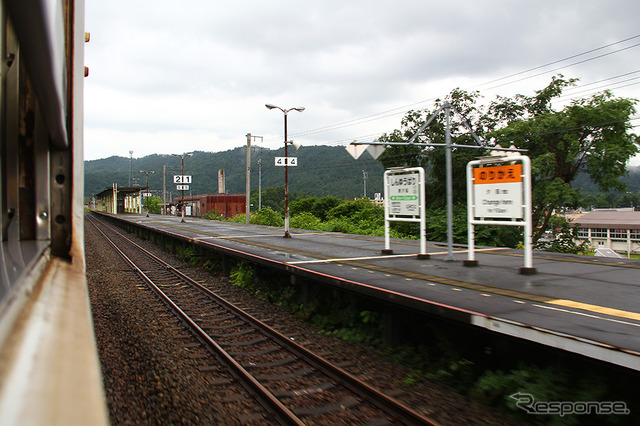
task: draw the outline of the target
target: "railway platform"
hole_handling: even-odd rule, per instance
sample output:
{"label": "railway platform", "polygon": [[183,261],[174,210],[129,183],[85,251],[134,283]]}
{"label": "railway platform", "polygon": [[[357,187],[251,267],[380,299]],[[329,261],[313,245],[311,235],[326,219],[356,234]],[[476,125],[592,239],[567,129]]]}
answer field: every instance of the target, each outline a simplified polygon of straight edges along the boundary
{"label": "railway platform", "polygon": [[467,256],[466,246],[456,246],[453,260],[448,260],[447,246],[437,243],[427,243],[428,258],[419,257],[419,241],[391,239],[392,255],[382,255],[384,238],[291,229],[292,238],[283,238],[284,229],[189,218],[182,222],[180,217],[171,216],[126,214],[116,216],[121,220],[228,254],[288,271],[294,276],[321,281],[397,305],[463,322],[481,328],[550,346],[635,370],[640,371],[640,261],[538,252],[534,252],[535,275],[522,275],[523,254],[521,250],[485,247],[476,250],[477,267],[468,267],[463,264]]}

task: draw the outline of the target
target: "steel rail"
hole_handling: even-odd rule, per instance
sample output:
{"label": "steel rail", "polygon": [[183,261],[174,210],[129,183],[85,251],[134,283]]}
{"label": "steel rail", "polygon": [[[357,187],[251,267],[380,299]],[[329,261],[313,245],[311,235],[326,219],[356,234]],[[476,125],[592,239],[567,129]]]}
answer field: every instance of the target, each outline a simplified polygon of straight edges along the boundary
{"label": "steel rail", "polygon": [[[393,398],[374,388],[320,356],[301,346],[271,327],[231,303],[214,292],[195,281],[166,262],[146,250],[116,230],[111,229],[130,244],[142,251],[149,257],[180,278],[184,282],[201,291],[221,305],[226,309],[251,324],[267,336],[273,339],[328,376],[339,382],[353,393],[366,397],[368,401],[394,419],[394,421],[409,425],[417,424],[424,425],[438,425],[435,421],[420,414]],[[221,351],[227,356],[231,357],[196,324],[189,318],[189,327],[193,327],[205,335],[205,344],[209,345],[209,340],[213,343],[216,349]],[[156,287],[159,293],[169,306],[175,306],[175,310],[186,316],[160,289]],[[131,266],[140,273],[145,281],[151,282],[147,276],[134,265]],[[234,360],[232,361],[247,374],[249,374]]]}
{"label": "steel rail", "polygon": [[[135,272],[144,280],[147,285],[197,337],[203,344],[217,356],[220,361],[226,364],[241,383],[256,396],[264,408],[275,414],[279,423],[287,425],[304,425],[304,423],[263,386],[201,328],[160,289],[99,227],[89,220],[116,251]],[[157,259],[154,255],[132,242],[136,247],[152,257]],[[129,241],[126,237],[119,235]]]}

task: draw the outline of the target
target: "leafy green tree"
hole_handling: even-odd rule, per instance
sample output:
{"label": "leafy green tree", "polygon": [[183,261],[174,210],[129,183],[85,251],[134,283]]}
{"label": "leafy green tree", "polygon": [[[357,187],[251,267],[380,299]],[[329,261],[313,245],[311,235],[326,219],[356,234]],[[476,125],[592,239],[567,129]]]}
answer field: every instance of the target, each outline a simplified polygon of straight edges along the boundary
{"label": "leafy green tree", "polygon": [[640,194],[635,193],[627,192],[616,199],[615,203],[615,207],[634,207],[640,205]]}
{"label": "leafy green tree", "polygon": [[266,207],[271,209],[277,212],[284,212],[284,187],[274,187],[270,186],[262,191],[262,205],[263,209]]}
{"label": "leafy green tree", "polygon": [[612,208],[614,203],[613,196],[612,194],[609,194],[601,193],[597,200],[596,207],[599,208]]}
{"label": "leafy green tree", "polygon": [[[480,96],[478,92],[467,92],[456,88],[442,101],[437,101],[434,110],[410,111],[402,120],[400,129],[379,138],[380,142],[405,142],[411,138],[429,118],[436,114],[433,120],[422,132],[424,140],[429,143],[444,144],[446,140],[446,113],[444,109],[436,113],[437,109],[447,101],[458,114],[450,114],[451,145],[478,145],[466,124],[472,119],[479,124],[473,130],[479,137],[486,132],[486,120],[483,109],[476,104]],[[428,174],[426,189],[430,207],[443,207],[446,203],[446,180],[445,151],[444,147],[391,146],[378,158],[386,168],[397,166],[414,167],[424,167]],[[484,150],[452,147],[452,186],[454,203],[466,203],[466,163],[483,154]]]}
{"label": "leafy green tree", "polygon": [[597,205],[598,201],[598,197],[594,195],[590,194],[582,198],[579,203],[579,206],[588,209]]}
{"label": "leafy green tree", "polygon": [[320,220],[325,221],[330,210],[339,205],[345,202],[345,201],[333,196],[328,196],[320,198],[307,196],[297,199],[290,204],[290,213],[292,217],[304,212],[310,213]]}
{"label": "leafy green tree", "polygon": [[162,200],[160,197],[154,196],[144,197],[143,204],[144,210],[146,210],[150,213],[154,213],[157,214],[161,213],[161,208]]}
{"label": "leafy green tree", "polygon": [[[553,77],[549,86],[535,92],[535,96],[517,95],[513,98],[499,97],[486,108],[478,105],[479,94],[455,89],[445,98],[460,115],[451,115],[451,142],[457,145],[469,145],[473,143],[467,124],[473,122],[473,130],[479,137],[492,140],[488,146],[499,143],[503,146],[515,145],[528,150],[527,154],[532,160],[533,221],[537,226],[534,242],[547,230],[554,210],[564,206],[577,206],[581,194],[570,185],[579,173],[583,173],[603,191],[624,189],[624,185],[619,179],[627,174],[626,163],[638,150],[640,139],[631,132],[630,117],[636,112],[634,99],[616,98],[608,91],[583,99],[575,100],[558,112],[552,108],[552,101],[558,98],[566,87],[575,83],[576,79],[565,79],[561,76]],[[386,168],[394,166],[422,166],[428,171],[427,190],[430,207],[438,208],[445,204],[446,172],[443,149],[414,146],[390,146],[379,159]],[[484,153],[478,149],[459,148],[452,151],[453,163],[453,195],[455,203],[464,203],[466,199],[466,162]],[[380,142],[407,142],[434,112],[425,110],[408,112],[401,122],[401,128],[381,137]],[[443,143],[445,139],[445,111],[440,111],[424,132],[424,137],[431,143]]]}
{"label": "leafy green tree", "polygon": [[490,105],[489,114],[495,122],[495,130],[489,134],[503,144],[515,143],[517,147],[527,149],[532,162],[532,174],[533,220],[539,227],[534,239],[538,239],[547,229],[554,210],[564,205],[576,205],[579,198],[579,192],[571,187],[571,183],[579,172],[584,172],[603,192],[610,189],[623,190],[625,185],[619,179],[627,173],[626,163],[638,150],[640,139],[631,130],[630,117],[636,112],[634,99],[616,98],[608,91],[584,99],[574,100],[560,111],[552,110],[552,101],[561,95],[564,88],[573,84],[576,79],[564,79],[561,75],[553,78],[550,84],[532,97],[518,95],[512,101],[502,98]]}
{"label": "leafy green tree", "polygon": [[589,241],[584,241],[579,244],[577,242],[578,226],[570,226],[568,221],[563,216],[553,215],[549,221],[551,232],[551,238],[547,239],[539,239],[536,243],[536,249],[547,251],[578,254],[587,252],[590,248]]}

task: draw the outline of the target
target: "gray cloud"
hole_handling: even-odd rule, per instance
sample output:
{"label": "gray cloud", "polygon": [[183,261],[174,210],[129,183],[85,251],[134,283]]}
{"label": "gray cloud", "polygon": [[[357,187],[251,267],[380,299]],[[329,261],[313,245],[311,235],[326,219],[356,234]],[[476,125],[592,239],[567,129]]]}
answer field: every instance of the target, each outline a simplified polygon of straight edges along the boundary
{"label": "gray cloud", "polygon": [[[429,100],[444,96],[455,87],[480,90],[488,99],[498,94],[509,96],[542,88],[556,72],[581,79],[585,83],[636,70],[640,47],[570,67],[571,60],[510,79],[515,80],[546,71],[544,75],[508,84],[509,79],[485,86],[481,84],[636,35],[640,4],[632,0],[600,2],[575,0],[549,1],[500,0],[483,2],[468,0],[447,3],[410,0],[395,2],[372,0],[302,2],[289,0],[272,2],[257,1],[217,2],[193,0],[183,4],[168,1],[114,0],[107,2],[87,1],[87,30],[92,33],[92,41],[85,46],[86,64],[92,72],[85,82],[85,155],[88,160],[113,155],[127,156],[130,148],[137,156],[195,150],[219,151],[243,145],[246,132],[265,135],[265,144],[279,147],[282,136],[282,117],[263,107],[268,101],[285,107],[306,106],[306,112],[291,117],[291,132],[306,133],[304,143],[338,143],[363,136],[390,131],[399,126],[403,106],[430,107]],[[398,108],[398,114],[324,132],[309,131]],[[622,96],[639,96],[637,84],[615,92]],[[597,52],[593,56],[638,43],[638,39]]]}

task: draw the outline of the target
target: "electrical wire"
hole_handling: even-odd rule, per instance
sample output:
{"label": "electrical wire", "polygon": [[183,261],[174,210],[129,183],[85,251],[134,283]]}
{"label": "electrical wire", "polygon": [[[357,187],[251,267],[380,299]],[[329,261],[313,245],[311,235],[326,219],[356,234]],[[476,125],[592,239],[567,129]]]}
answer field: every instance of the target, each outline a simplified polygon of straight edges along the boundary
{"label": "electrical wire", "polygon": [[[301,137],[330,132],[371,122],[397,115],[405,114],[414,107],[434,102],[437,98],[435,97],[428,99],[365,116],[312,129],[291,133],[290,137]],[[635,39],[640,38],[640,35],[635,35],[615,42],[534,67],[477,85],[474,89],[509,79],[589,54]],[[486,90],[490,90],[550,73],[566,68],[574,66],[609,56],[640,46],[640,42],[616,50],[578,61],[556,68],[508,82],[492,86]],[[328,142],[329,145],[339,145],[354,139],[363,140],[369,137],[379,136],[380,133],[371,135],[357,136],[357,137]],[[639,72],[639,70],[598,81],[603,82]],[[631,84],[617,87],[622,88],[631,86],[638,83]],[[571,96],[586,92],[585,91],[575,93]],[[269,140],[277,141],[277,137]],[[584,86],[598,83],[594,82]],[[620,81],[613,84],[620,84]]]}

